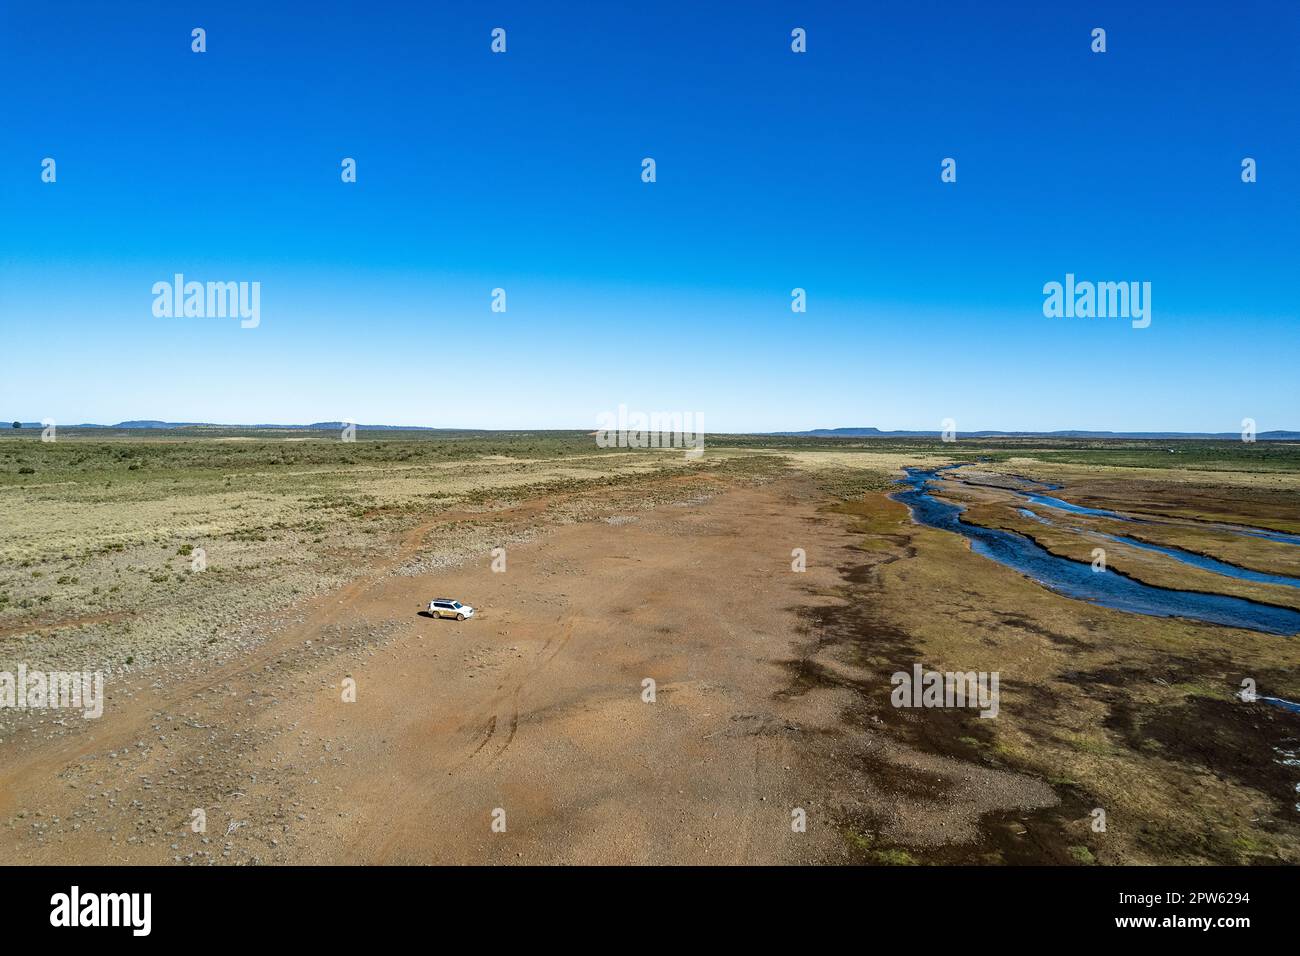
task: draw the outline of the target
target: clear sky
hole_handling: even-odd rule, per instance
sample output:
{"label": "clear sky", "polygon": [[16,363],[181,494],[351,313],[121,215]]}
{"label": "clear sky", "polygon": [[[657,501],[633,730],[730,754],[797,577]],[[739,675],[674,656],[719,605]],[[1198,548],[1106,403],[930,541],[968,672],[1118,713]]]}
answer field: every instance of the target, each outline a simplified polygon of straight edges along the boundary
{"label": "clear sky", "polygon": [[[352,421],[466,427],[592,427],[602,410],[694,411],[716,432],[850,426],[980,429],[1236,430],[1247,416],[1262,430],[1300,427],[1300,69],[1300,10],[1292,0],[1224,3],[675,3],[0,2],[0,417],[107,423],[134,418],[228,422]],[[1134,330],[1124,318],[1044,318],[1042,286],[1066,277],[1152,283],[1152,326]],[[179,272],[194,280],[261,282],[261,321],[154,317],[152,285]],[[207,53],[191,53],[191,28],[207,29]],[[1258,183],[1241,182],[1242,158],[1258,160]],[[1090,52],[1092,28],[1107,29],[1107,53]],[[792,28],[806,28],[808,53],[790,51]],[[807,289],[807,313],[790,311],[792,288]],[[957,183],[939,181],[944,157],[957,159]],[[506,29],[507,53],[490,52],[492,28]],[[356,158],[358,182],[341,182],[342,158]],[[657,183],[641,182],[642,158],[657,160]],[[490,311],[494,287],[506,289],[507,312]],[[41,182],[43,158],[55,158],[57,182]]]}

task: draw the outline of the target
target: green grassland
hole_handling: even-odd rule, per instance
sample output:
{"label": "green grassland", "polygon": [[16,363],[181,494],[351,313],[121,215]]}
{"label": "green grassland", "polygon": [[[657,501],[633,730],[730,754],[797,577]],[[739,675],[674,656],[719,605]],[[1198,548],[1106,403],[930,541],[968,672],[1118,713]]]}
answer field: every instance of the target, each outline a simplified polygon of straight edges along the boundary
{"label": "green grassland", "polygon": [[[61,429],[53,443],[28,428],[0,439],[0,668],[19,659],[43,665],[142,667],[177,658],[234,653],[257,632],[262,614],[342,584],[394,554],[406,534],[421,523],[430,525],[414,564],[425,567],[476,559],[502,543],[504,516],[519,503],[537,499],[546,505],[531,519],[535,525],[634,511],[673,497],[688,497],[719,478],[743,480],[780,469],[780,459],[730,451],[693,463],[680,452],[597,448],[592,434],[576,432],[499,433],[358,431],[356,441],[341,441],[338,432],[184,429],[147,432]],[[195,571],[195,551],[201,551],[207,566]],[[508,533],[531,534],[527,525]]]}

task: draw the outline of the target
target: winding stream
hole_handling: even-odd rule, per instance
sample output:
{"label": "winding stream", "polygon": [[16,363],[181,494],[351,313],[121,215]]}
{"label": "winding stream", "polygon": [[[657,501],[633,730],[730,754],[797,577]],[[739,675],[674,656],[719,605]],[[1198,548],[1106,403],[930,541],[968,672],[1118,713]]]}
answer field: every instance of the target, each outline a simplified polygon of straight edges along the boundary
{"label": "winding stream", "polygon": [[[1126,536],[1108,534],[1072,526],[1069,530],[1096,538],[1112,541],[1143,550],[1166,555],[1182,563],[1225,576],[1248,581],[1300,588],[1300,578],[1257,571],[1171,546],[1159,545]],[[1054,522],[1025,508],[1017,508],[1020,514],[1045,525],[1054,526]]]}
{"label": "winding stream", "polygon": [[[926,526],[959,534],[970,540],[972,550],[1018,572],[1064,596],[1125,612],[1164,617],[1181,617],[1204,622],[1283,635],[1300,634],[1300,611],[1223,595],[1168,589],[1145,584],[1112,571],[1094,572],[1090,564],[1053,555],[1022,534],[965,523],[960,517],[965,508],[939,500],[929,493],[926,486],[942,472],[959,466],[950,465],[932,469],[906,468],[908,490],[890,496],[908,506],[915,521]],[[1118,514],[1063,503],[1070,511],[1111,516]],[[1058,499],[1029,495],[1052,508]]]}
{"label": "winding stream", "polygon": [[[1026,492],[1016,491],[1015,493],[1036,504],[1070,513],[1102,517],[1139,524],[1169,523],[1140,518],[1104,509],[1090,508],[1036,492]],[[1300,535],[1264,529],[1221,523],[1206,523],[1200,526],[1210,530],[1218,530],[1251,537],[1256,537],[1294,545],[1300,545]]]}

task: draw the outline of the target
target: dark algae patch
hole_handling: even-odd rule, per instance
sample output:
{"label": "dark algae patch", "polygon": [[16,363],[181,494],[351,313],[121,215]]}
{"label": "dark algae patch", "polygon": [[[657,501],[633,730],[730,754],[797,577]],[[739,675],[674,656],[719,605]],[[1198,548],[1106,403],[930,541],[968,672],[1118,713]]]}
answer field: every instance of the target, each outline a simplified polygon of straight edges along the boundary
{"label": "dark algae patch", "polygon": [[[867,865],[1006,864],[1056,865],[1300,863],[1300,713],[1234,696],[1244,675],[1253,675],[1260,695],[1295,700],[1294,649],[1288,640],[1186,620],[1102,610],[1053,592],[910,520],[902,506],[878,491],[825,507],[849,535],[837,565],[839,602],[802,608],[809,640],[800,657],[787,663],[786,696],[838,692],[843,731],[825,759],[836,764],[825,772],[853,782],[852,793],[831,807],[846,861]],[[935,670],[999,670],[1002,707],[996,719],[981,719],[974,708],[895,708],[890,701],[890,676],[917,663]]]}
{"label": "dark algae patch", "polygon": [[[890,676],[902,666],[925,659],[918,642],[876,612],[874,595],[881,568],[918,557],[909,532],[900,529],[899,515],[847,501],[827,510],[850,517],[849,529],[875,538],[854,555],[862,562],[840,565],[842,605],[804,608],[802,613],[814,637],[802,658],[788,662],[789,683],[781,695],[803,695],[813,689],[830,687],[853,690],[855,696],[843,715],[844,722],[890,742],[883,746],[864,745],[852,750],[852,768],[888,806],[906,805],[934,808],[933,832],[919,844],[891,839],[890,811],[861,806],[842,805],[835,816],[849,861],[866,865],[903,865],[1045,863],[1072,864],[1080,862],[1071,848],[1086,842],[1077,831],[1091,804],[1077,786],[1060,786],[1047,805],[994,809],[977,817],[971,839],[949,839],[943,808],[970,803],[973,776],[962,769],[963,764],[979,772],[998,771],[1009,778],[1023,771],[999,752],[992,721],[981,719],[973,709],[900,709],[889,705]],[[847,670],[818,660],[827,655],[852,666]],[[927,764],[909,758],[913,753],[939,759]],[[894,751],[901,744],[906,754]]]}

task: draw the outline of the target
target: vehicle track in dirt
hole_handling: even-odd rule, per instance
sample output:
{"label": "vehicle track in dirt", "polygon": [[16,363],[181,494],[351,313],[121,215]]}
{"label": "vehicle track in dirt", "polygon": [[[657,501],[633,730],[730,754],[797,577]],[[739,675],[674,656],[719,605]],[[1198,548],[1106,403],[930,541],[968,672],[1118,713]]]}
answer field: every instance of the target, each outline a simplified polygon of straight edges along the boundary
{"label": "vehicle track in dirt", "polygon": [[[3,742],[7,758],[0,767],[0,856],[41,863],[778,863],[843,859],[842,808],[860,791],[872,732],[858,725],[853,686],[814,686],[787,695],[790,662],[822,651],[810,637],[806,608],[838,604],[843,569],[857,563],[856,536],[839,516],[822,514],[811,481],[801,475],[757,486],[734,487],[688,504],[664,504],[627,523],[589,522],[548,526],[533,539],[511,547],[508,573],[492,573],[487,562],[413,575],[405,570],[447,515],[417,524],[388,558],[342,588],[299,608],[300,617],[239,660],[176,684],[155,687],[147,680],[112,697],[105,717],[56,738]],[[414,612],[433,592],[457,596],[479,609],[469,622],[430,620]],[[519,521],[535,522],[549,502],[532,500],[514,512]],[[793,574],[788,558],[793,547],[807,549],[808,570]],[[188,827],[194,809],[204,809],[212,825],[204,835]],[[356,681],[356,702],[342,702],[339,686],[348,677]],[[807,810],[807,833],[790,827],[793,808]],[[653,704],[642,699],[647,677],[657,686]],[[491,829],[497,812],[507,821],[504,833]]]}

